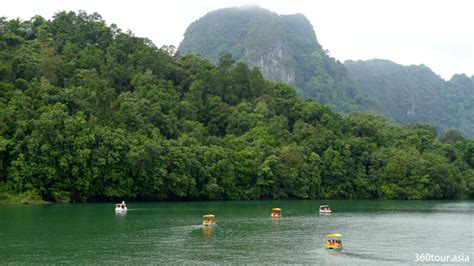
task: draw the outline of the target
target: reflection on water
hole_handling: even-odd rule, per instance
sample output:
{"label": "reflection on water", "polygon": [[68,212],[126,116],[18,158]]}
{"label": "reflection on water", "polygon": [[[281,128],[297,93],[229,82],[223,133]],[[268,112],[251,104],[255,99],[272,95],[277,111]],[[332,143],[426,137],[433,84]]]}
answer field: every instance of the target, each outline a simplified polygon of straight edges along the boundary
{"label": "reflection on water", "polygon": [[332,255],[341,255],[345,253],[343,250],[334,250],[326,249],[327,253],[331,254]]}
{"label": "reflection on water", "polygon": [[280,232],[281,222],[281,218],[273,217],[271,218],[272,222],[271,224],[272,226],[272,231],[273,233],[277,233]]}
{"label": "reflection on water", "polygon": [[213,234],[215,229],[214,226],[203,226],[202,228],[202,232],[203,236],[207,238],[212,237]]}

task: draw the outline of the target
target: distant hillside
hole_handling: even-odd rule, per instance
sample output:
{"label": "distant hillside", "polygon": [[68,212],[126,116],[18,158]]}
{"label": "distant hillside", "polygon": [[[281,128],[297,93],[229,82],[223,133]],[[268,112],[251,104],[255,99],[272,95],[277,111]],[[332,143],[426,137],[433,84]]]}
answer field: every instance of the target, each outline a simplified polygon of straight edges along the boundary
{"label": "distant hillside", "polygon": [[415,66],[403,66],[387,60],[376,59],[367,61],[346,61],[345,64],[350,78],[368,95],[375,97],[381,103],[382,111],[393,118],[395,122],[403,124],[414,123],[429,123],[435,125],[441,132],[453,127],[468,136],[474,136],[474,77],[470,78],[463,74],[453,76],[451,80],[446,82],[427,67],[423,65]]}
{"label": "distant hillside", "polygon": [[330,57],[318,42],[312,26],[306,17],[300,14],[288,15],[280,15],[258,7],[243,7],[239,8],[227,8],[211,12],[191,24],[186,31],[178,51],[183,54],[188,53],[198,53],[215,63],[226,53],[231,53],[235,60],[244,62],[252,68],[258,67],[266,78],[278,82],[282,81],[296,87],[301,96],[313,99],[320,103],[327,104],[336,110],[345,112],[357,110],[366,110],[376,107],[375,101],[364,95],[347,76],[345,68],[343,64]]}

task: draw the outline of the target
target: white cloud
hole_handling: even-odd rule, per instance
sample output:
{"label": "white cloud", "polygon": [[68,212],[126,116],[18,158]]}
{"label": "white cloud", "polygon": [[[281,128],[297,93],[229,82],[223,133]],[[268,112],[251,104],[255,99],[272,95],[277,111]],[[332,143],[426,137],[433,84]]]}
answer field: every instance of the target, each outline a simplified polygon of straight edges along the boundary
{"label": "white cloud", "polygon": [[331,55],[339,60],[380,58],[387,59],[403,64],[425,64],[443,77],[449,79],[453,73],[464,73],[474,76],[474,17],[472,13],[474,2],[467,0],[430,0],[382,0],[335,0],[331,1],[311,0],[256,0],[252,1],[242,0],[215,0],[193,1],[176,0],[170,1],[146,1],[142,0],[126,1],[109,1],[87,0],[78,1],[56,0],[37,1],[33,0],[16,0],[2,4],[1,14],[10,18],[28,19],[37,14],[49,18],[56,12],[62,10],[84,10],[88,12],[98,11],[108,23],[114,23],[124,30],[130,29],[138,36],[150,38],[158,47],[164,44],[179,45],[187,26],[192,22],[208,12],[219,8],[252,4],[257,4],[272,11],[282,14],[301,13],[307,16],[313,25],[319,41],[325,49],[330,49]]}

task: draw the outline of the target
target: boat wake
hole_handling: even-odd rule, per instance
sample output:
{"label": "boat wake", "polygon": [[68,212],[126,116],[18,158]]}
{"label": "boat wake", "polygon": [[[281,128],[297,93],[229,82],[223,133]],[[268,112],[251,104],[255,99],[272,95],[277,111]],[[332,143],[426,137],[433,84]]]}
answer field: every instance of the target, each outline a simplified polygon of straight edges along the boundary
{"label": "boat wake", "polygon": [[399,259],[387,258],[375,256],[367,254],[361,254],[344,251],[345,252],[341,252],[343,255],[355,258],[364,260],[368,260],[373,261],[373,260],[389,262],[406,262],[403,260]]}

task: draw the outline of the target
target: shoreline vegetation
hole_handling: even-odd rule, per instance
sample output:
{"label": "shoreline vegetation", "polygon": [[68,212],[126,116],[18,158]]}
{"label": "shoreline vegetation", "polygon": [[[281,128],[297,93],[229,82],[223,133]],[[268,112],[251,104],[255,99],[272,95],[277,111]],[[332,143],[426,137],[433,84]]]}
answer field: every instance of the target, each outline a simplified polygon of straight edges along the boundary
{"label": "shoreline vegetation", "polygon": [[216,66],[197,55],[180,55],[171,47],[158,48],[148,39],[135,37],[131,32],[124,33],[115,25],[107,26],[98,13],[89,14],[82,12],[59,12],[50,20],[37,16],[27,21],[0,19],[0,201],[6,203],[81,202],[115,200],[150,201],[208,200],[311,199],[474,199],[474,142],[453,129],[439,136],[434,126],[422,124],[395,126],[381,115],[369,113],[340,114],[323,105],[298,97],[294,89],[285,84],[266,81],[258,69],[250,69],[243,63],[234,61],[230,54],[223,55]]}
{"label": "shoreline vegetation", "polygon": [[[463,201],[471,201],[474,199],[388,199],[384,198],[368,199],[324,199],[320,198],[308,199],[287,198],[283,199],[265,199],[243,200],[199,200],[195,199],[193,200],[168,200],[156,201],[158,200],[126,201],[131,204],[138,203],[161,203],[165,202],[172,203],[192,202],[209,201],[269,201],[278,201],[280,200],[285,201],[307,201],[305,200],[322,201],[347,200],[362,201],[367,200],[384,201],[388,202],[393,201]],[[20,195],[14,195],[12,196],[8,195],[0,194],[0,205],[40,205],[63,204],[96,203],[109,203],[112,205],[119,201],[110,199],[99,201],[77,202],[72,201],[64,202],[55,202],[42,200],[38,195],[28,195],[24,193]]]}
{"label": "shoreline vegetation", "polygon": [[50,204],[54,202],[49,202],[42,199],[39,195],[29,191],[14,195],[4,193],[0,193],[0,205],[39,205]]}

